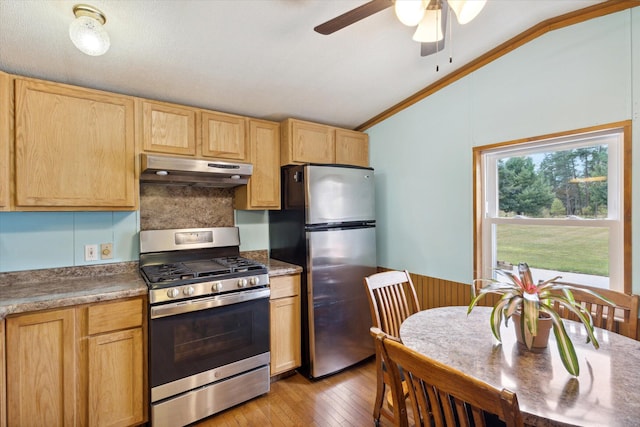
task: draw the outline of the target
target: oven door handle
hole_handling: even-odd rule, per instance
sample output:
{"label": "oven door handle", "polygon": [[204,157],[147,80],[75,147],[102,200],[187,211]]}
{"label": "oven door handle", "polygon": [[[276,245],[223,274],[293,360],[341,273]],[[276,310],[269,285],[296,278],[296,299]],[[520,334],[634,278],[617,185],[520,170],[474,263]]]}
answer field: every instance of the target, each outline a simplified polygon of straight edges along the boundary
{"label": "oven door handle", "polygon": [[230,305],[253,300],[270,297],[270,288],[263,288],[236,292],[230,294],[218,295],[210,297],[178,302],[159,306],[151,307],[150,312],[151,319],[159,318],[174,315]]}

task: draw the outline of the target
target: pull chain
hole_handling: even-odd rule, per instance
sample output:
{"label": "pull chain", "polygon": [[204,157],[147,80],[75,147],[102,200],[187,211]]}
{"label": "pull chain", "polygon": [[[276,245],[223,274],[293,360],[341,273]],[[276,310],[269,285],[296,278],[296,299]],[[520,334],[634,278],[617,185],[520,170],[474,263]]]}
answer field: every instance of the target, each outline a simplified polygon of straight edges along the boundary
{"label": "pull chain", "polygon": [[450,49],[449,63],[452,63],[453,50],[452,47],[453,47],[452,42],[452,32],[453,22],[451,18],[451,10],[449,7],[447,10],[447,18],[449,25],[448,24],[449,30],[449,51]]}
{"label": "pull chain", "polygon": [[[439,72],[439,66],[438,62],[439,56],[439,40],[437,40],[436,41],[436,72]],[[437,13],[436,18],[436,39],[437,39],[437,37],[438,31],[441,26],[441,23],[438,18],[440,16],[441,18],[441,13],[438,15]]]}

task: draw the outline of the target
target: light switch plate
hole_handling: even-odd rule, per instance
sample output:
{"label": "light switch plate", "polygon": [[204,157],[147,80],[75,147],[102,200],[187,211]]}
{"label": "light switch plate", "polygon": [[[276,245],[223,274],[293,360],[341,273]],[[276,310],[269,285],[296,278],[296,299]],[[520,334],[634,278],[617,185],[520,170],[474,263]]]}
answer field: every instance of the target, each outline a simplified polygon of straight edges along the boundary
{"label": "light switch plate", "polygon": [[85,261],[95,261],[99,260],[98,249],[98,245],[96,244],[92,244],[88,245],[85,245],[84,248],[85,257]]}

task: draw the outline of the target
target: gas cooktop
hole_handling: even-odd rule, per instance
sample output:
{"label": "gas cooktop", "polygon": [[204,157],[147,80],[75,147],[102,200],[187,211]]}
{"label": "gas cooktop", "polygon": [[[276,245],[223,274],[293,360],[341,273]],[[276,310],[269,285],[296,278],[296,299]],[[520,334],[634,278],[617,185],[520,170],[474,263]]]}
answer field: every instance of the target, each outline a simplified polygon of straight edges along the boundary
{"label": "gas cooktop", "polygon": [[238,256],[230,256],[226,257],[170,263],[166,263],[143,266],[141,269],[149,284],[168,284],[173,282],[201,278],[195,282],[218,277],[216,278],[232,277],[232,274],[237,273],[255,272],[257,274],[265,271],[266,267],[258,262]]}

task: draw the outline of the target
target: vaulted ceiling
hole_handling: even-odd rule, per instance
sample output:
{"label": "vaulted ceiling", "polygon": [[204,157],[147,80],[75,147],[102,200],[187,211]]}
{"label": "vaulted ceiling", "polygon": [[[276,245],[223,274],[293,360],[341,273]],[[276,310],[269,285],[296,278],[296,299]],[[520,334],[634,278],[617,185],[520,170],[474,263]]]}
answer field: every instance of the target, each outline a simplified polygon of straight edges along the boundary
{"label": "vaulted ceiling", "polygon": [[74,18],[72,7],[81,1],[57,0],[0,0],[0,70],[21,75],[272,120],[294,117],[353,129],[407,98],[453,73],[497,46],[552,18],[599,4],[603,0],[490,0],[476,19],[462,27],[453,18],[445,50],[435,55],[420,57],[420,44],[411,40],[414,29],[400,24],[391,7],[330,35],[320,35],[312,30],[315,26],[366,2],[359,0],[81,0],[102,10],[107,18],[105,27],[111,38],[111,48],[104,56],[92,57],[79,52],[69,40],[68,27]]}

